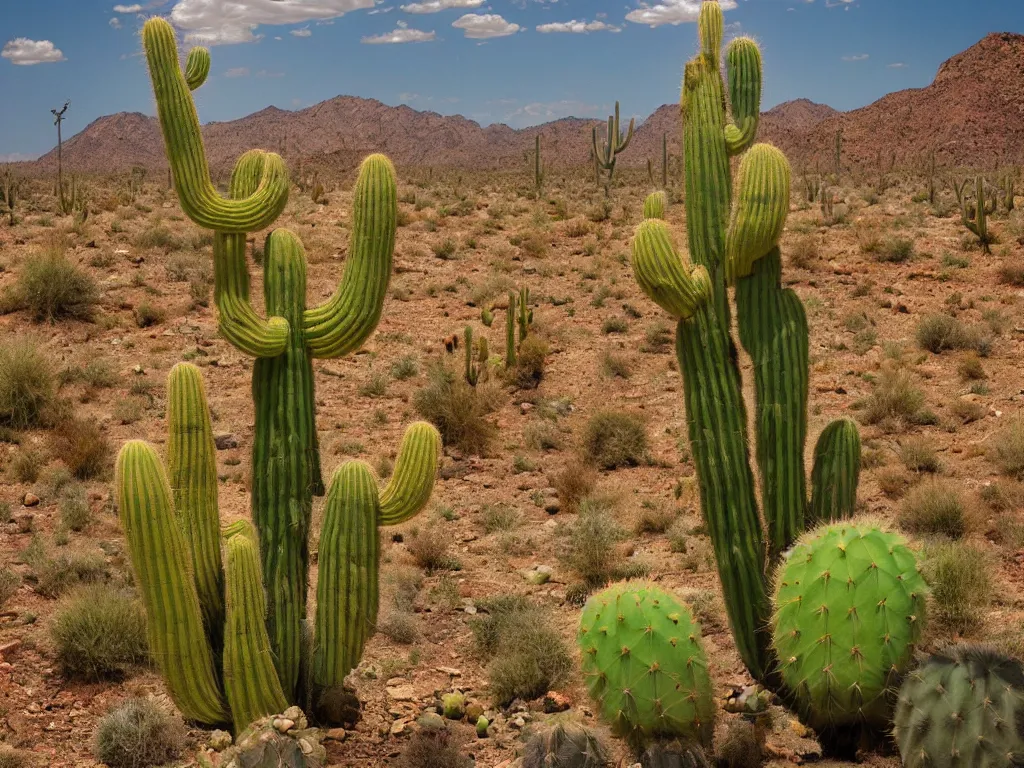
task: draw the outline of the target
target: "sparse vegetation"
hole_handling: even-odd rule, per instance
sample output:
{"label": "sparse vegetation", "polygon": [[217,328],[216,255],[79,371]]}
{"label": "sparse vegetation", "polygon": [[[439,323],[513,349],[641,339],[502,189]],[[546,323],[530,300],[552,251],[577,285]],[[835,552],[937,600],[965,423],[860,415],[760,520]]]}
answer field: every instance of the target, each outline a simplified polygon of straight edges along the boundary
{"label": "sparse vegetation", "polygon": [[986,610],[991,600],[991,580],[989,575],[990,567],[983,553],[971,545],[961,542],[939,543],[927,549],[924,570],[931,589],[931,599],[936,619],[949,631],[962,635],[976,631],[981,624]]}
{"label": "sparse vegetation", "polygon": [[111,768],[143,768],[166,764],[180,756],[186,744],[186,733],[183,725],[178,717],[168,713],[152,700],[145,698],[132,698],[119,705],[100,720],[94,740],[94,753],[97,759]]}
{"label": "sparse vegetation", "polygon": [[646,426],[642,418],[634,414],[620,411],[601,411],[592,416],[586,426],[583,438],[583,453],[589,460],[602,469],[615,469],[621,467],[637,466],[650,460]]}
{"label": "sparse vegetation", "polygon": [[486,418],[498,407],[499,393],[485,384],[471,387],[464,378],[442,362],[435,362],[428,368],[426,385],[416,391],[413,401],[418,413],[437,427],[445,443],[468,453],[485,453],[497,433],[496,427]]}
{"label": "sparse vegetation", "polygon": [[968,528],[968,510],[957,488],[952,484],[946,481],[926,479],[910,491],[904,499],[900,509],[899,522],[905,530],[918,534],[935,534],[957,539],[965,535]]}
{"label": "sparse vegetation", "polygon": [[54,398],[53,368],[47,356],[42,353],[38,340],[28,336],[13,336],[0,343],[0,423],[19,429],[41,425]]}
{"label": "sparse vegetation", "polygon": [[36,321],[47,322],[69,319],[86,320],[91,319],[95,306],[99,299],[99,292],[92,278],[57,249],[44,254],[30,257],[23,266],[8,302],[12,308],[28,310]]}
{"label": "sparse vegetation", "polygon": [[587,585],[594,587],[612,580],[623,566],[623,556],[617,545],[627,536],[625,532],[615,519],[612,506],[608,500],[590,497],[580,502],[576,518],[565,526],[563,534],[562,559]]}
{"label": "sparse vegetation", "polygon": [[1024,418],[1019,417],[1014,419],[993,436],[991,440],[991,451],[993,460],[999,470],[1004,474],[1019,480],[1024,480]]}
{"label": "sparse vegetation", "polygon": [[105,584],[97,584],[80,588],[63,599],[56,612],[51,632],[56,651],[56,657],[65,676],[90,681],[119,678],[132,667],[145,662],[148,657],[145,614],[140,603],[132,595]]}

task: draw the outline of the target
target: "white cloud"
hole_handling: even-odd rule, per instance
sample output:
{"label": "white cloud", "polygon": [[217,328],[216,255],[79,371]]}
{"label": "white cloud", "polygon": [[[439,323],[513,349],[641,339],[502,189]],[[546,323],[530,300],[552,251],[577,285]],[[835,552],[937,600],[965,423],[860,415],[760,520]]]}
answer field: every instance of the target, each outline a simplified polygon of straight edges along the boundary
{"label": "white cloud", "polygon": [[536,31],[543,33],[566,33],[583,34],[595,31],[601,31],[620,32],[621,28],[608,24],[603,21],[597,20],[590,22],[572,20],[568,22],[547,23],[537,26]]}
{"label": "white cloud", "polygon": [[35,41],[27,38],[15,38],[5,44],[0,55],[9,60],[12,64],[25,66],[46,63],[60,62],[66,60],[61,50],[56,48],[52,42],[48,40]]}
{"label": "white cloud", "polygon": [[389,33],[373,36],[362,37],[361,42],[365,44],[395,44],[415,42],[427,42],[436,40],[436,32],[419,30],[408,27],[405,23],[400,23],[396,29]]}
{"label": "white cloud", "polygon": [[[641,1],[641,7],[628,13],[625,18],[631,22],[655,27],[665,24],[677,25],[683,23],[696,21],[699,15],[702,0],[664,0],[654,5]],[[736,0],[719,0],[723,11],[734,10],[737,6]]]}
{"label": "white cloud", "polygon": [[418,14],[425,14],[434,13],[449,9],[464,8],[477,8],[483,4],[485,0],[424,0],[426,1],[416,2],[401,6],[401,10],[407,13]]}
{"label": "white cloud", "polygon": [[246,67],[234,67],[225,71],[224,76],[228,78],[233,78],[246,77],[250,75],[250,70]]}
{"label": "white cloud", "polygon": [[108,22],[110,26],[114,29],[121,29],[122,25],[120,19],[117,17],[111,17]]}
{"label": "white cloud", "polygon": [[136,4],[126,5],[120,4],[113,7],[113,12],[124,14],[132,14],[141,12],[144,7],[140,4]]}
{"label": "white cloud", "polygon": [[[590,104],[576,100],[567,99],[550,102],[531,102],[504,114],[502,121],[514,127],[524,127],[569,117],[598,117],[602,115],[602,106]],[[507,104],[509,100],[498,100],[495,104]]]}
{"label": "white cloud", "polygon": [[334,19],[354,10],[373,8],[375,0],[177,0],[170,13],[170,19],[175,26],[186,32],[185,41],[210,45],[254,42],[263,36],[254,32],[261,25],[285,25]]}
{"label": "white cloud", "polygon": [[513,35],[522,28],[517,24],[506,21],[500,14],[465,14],[454,22],[451,26],[464,30],[465,38],[478,39],[483,39]]}
{"label": "white cloud", "polygon": [[903,62],[893,62],[895,63],[888,64],[886,68],[895,69],[899,69],[906,68],[907,64]]}
{"label": "white cloud", "polygon": [[301,28],[299,29],[291,30],[290,33],[293,36],[301,38],[306,38],[312,36],[312,31],[307,28]]}
{"label": "white cloud", "polygon": [[847,56],[842,56],[842,61],[847,62],[856,62],[863,61],[869,59],[869,54],[863,53],[865,54],[859,54]]}

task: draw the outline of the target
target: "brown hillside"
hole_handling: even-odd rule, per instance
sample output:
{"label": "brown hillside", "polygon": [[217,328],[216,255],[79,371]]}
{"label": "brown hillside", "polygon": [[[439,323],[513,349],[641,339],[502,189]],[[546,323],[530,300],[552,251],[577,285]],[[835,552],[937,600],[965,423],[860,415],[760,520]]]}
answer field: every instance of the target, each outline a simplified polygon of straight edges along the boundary
{"label": "brown hillside", "polygon": [[[913,163],[935,148],[942,164],[984,165],[1015,160],[1024,141],[1024,36],[1007,33],[993,34],[943,64],[931,86],[889,94],[870,106],[844,113],[804,99],[783,103],[764,113],[760,138],[780,145],[798,165],[830,161],[835,132],[843,129],[845,165],[873,165],[880,147],[886,147],[901,164]],[[270,107],[235,121],[206,124],[204,134],[212,167],[227,171],[236,157],[251,147],[266,147],[282,153],[293,163],[300,158],[357,156],[374,150],[387,151],[399,164],[448,166],[483,169],[525,166],[537,132],[543,135],[548,166],[579,166],[589,161],[591,127],[602,123],[591,119],[568,118],[518,131],[500,123],[486,127],[461,116],[445,116],[351,96],[339,96],[295,112]],[[156,170],[165,166],[157,121],[135,112],[102,117],[66,142],[64,151],[68,168],[91,173],[122,170],[136,163]],[[624,166],[639,166],[660,156],[662,135],[668,133],[672,153],[679,153],[679,107],[674,103],[661,106],[639,126],[633,143],[620,159]],[[38,170],[51,170],[57,157],[54,150],[33,164]]]}

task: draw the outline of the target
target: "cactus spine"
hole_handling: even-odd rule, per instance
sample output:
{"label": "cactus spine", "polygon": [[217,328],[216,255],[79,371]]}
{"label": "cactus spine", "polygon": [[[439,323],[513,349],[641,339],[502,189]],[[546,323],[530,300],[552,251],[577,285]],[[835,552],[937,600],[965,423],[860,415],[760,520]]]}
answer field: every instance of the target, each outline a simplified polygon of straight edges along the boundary
{"label": "cactus spine", "polygon": [[908,675],[901,688],[894,718],[894,735],[905,768],[955,768],[959,766],[976,766],[980,768],[1010,768],[1024,763],[1024,664],[984,646],[954,646],[933,656],[924,665]]}
{"label": "cactus spine", "polygon": [[600,183],[602,169],[607,173],[604,184],[606,197],[613,179],[618,155],[628,147],[633,137],[635,125],[635,119],[631,119],[626,134],[621,134],[620,129],[620,112],[619,101],[615,102],[614,115],[608,117],[605,139],[602,143],[598,142],[597,126],[592,129],[592,145],[597,176]]}
{"label": "cactus spine", "polygon": [[[264,264],[264,296],[269,317],[263,320],[251,306],[245,234],[270,226],[285,206],[290,186],[282,158],[263,151],[249,151],[236,162],[227,199],[220,197],[212,185],[191,91],[201,86],[209,71],[209,54],[201,48],[191,51],[184,72],[179,65],[174,31],[168,23],[156,17],[144,24],[143,39],[168,157],[182,209],[196,224],[214,230],[215,297],[221,334],[239,350],[256,358],[252,376],[256,418],[252,460],[253,485],[252,508],[263,584],[268,598],[266,626],[277,676],[285,701],[293,703],[318,692],[304,689],[299,670],[309,666],[303,662],[312,497],[323,493],[314,409],[312,358],[335,358],[356,350],[378,324],[391,270],[397,210],[394,168],[383,155],[372,155],[362,162],[354,193],[350,255],[343,279],[332,297],[319,307],[306,307],[306,263],[301,241],[286,229],[273,230],[266,240]],[[380,523],[413,515],[430,498],[440,440],[431,426],[410,427],[389,486],[379,496]],[[215,520],[215,486],[194,490],[186,483],[181,490],[182,513],[208,523],[190,535],[200,597],[212,594],[211,520]],[[181,440],[201,446],[183,454],[180,471],[191,479],[212,477],[207,424]],[[329,622],[326,636],[331,647],[367,630]],[[358,496],[363,490],[340,481],[336,497]],[[192,416],[206,421],[205,406],[193,405]],[[346,663],[358,661],[361,644],[346,656]],[[342,621],[360,621],[360,616],[345,612]],[[334,578],[321,564],[320,579]],[[342,551],[334,562],[344,564],[349,556]],[[212,617],[219,608],[211,602],[206,611]],[[175,392],[185,384],[171,380]],[[195,717],[204,722],[222,722],[218,719]],[[362,542],[351,557],[361,556]],[[181,425],[172,421],[172,432]]]}
{"label": "cactus spine", "polygon": [[975,199],[973,207],[965,193],[971,180],[966,179],[961,183],[954,183],[954,189],[961,212],[961,219],[964,226],[977,237],[982,250],[986,254],[990,254],[990,244],[994,241],[994,237],[990,232],[988,226],[988,216],[995,212],[997,200],[994,195],[990,201],[986,196],[984,178],[980,175],[975,177]]}
{"label": "cactus spine", "polygon": [[[733,39],[726,54],[731,122],[726,121],[726,85],[718,68],[724,21],[719,3],[705,1],[699,15],[700,53],[686,65],[682,98],[687,231],[692,265],[674,248],[665,222],[651,218],[639,225],[633,243],[633,272],[646,295],[677,319],[677,353],[683,378],[690,441],[696,465],[704,517],[713,543],[727,611],[738,651],[754,678],[780,689],[776,659],[769,643],[768,565],[803,531],[808,505],[803,471],[808,387],[808,332],[803,307],[796,294],[781,287],[781,255],[777,244],[789,207],[790,168],[783,154],[769,145],[753,145],[757,129],[761,88],[760,52],[750,38]],[[745,408],[733,341],[727,288],[734,283],[740,340],[754,361],[756,405],[756,455],[761,482],[766,530],[762,530],[747,445]],[[729,158],[745,152],[738,173],[735,202],[730,181]],[[858,469],[854,464],[836,459],[836,466]],[[846,478],[846,485],[856,487],[855,478]]]}

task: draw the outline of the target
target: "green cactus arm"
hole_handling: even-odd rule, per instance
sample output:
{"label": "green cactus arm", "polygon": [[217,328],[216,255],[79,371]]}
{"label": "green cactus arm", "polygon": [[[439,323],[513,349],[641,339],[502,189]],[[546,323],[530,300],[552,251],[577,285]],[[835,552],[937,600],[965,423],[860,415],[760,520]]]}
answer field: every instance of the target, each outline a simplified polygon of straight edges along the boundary
{"label": "green cactus arm", "polygon": [[153,447],[141,441],[130,441],[123,446],[117,460],[115,485],[118,507],[135,576],[146,612],[149,646],[165,677],[172,698],[186,719],[210,725],[226,723],[228,714],[218,686],[211,650],[204,631],[201,609],[192,575],[188,547],[174,511],[171,492],[165,471]]}
{"label": "green cactus arm", "polygon": [[[219,329],[226,340],[242,352],[258,358],[276,357],[285,350],[289,333],[289,323],[281,317],[260,318],[251,304],[250,278],[246,256],[246,235],[239,233],[215,232],[213,245],[214,257],[214,297],[218,312]],[[243,199],[251,195],[258,187],[266,159],[264,152],[256,150],[244,153],[237,161],[231,178],[230,193],[233,199]]]}
{"label": "green cactus arm", "polygon": [[711,281],[707,270],[703,266],[693,267],[685,262],[672,245],[669,231],[665,223],[658,219],[650,219],[638,225],[632,248],[633,255],[632,264],[635,277],[640,287],[647,296],[677,319],[691,318],[700,307],[707,303],[711,295]]}
{"label": "green cactus arm", "polygon": [[394,167],[384,155],[376,154],[368,157],[362,163],[354,192],[352,233],[348,261],[343,279],[333,296],[324,305],[306,311],[303,320],[306,339],[313,356],[321,359],[338,357],[358,349],[378,325],[391,274],[397,219],[397,192]]}
{"label": "green cactus arm", "polygon": [[749,275],[755,262],[775,248],[784,229],[789,210],[791,173],[788,161],[781,151],[769,144],[757,144],[746,153],[740,163],[730,226],[726,238],[726,279],[729,284],[734,284],[737,278]]}
{"label": "green cactus arm", "polygon": [[508,294],[508,306],[506,316],[506,353],[505,368],[511,368],[516,364],[517,354],[516,338],[515,334],[518,297],[516,293],[510,291]]}
{"label": "green cactus arm", "polygon": [[262,582],[255,528],[245,520],[225,529],[226,589],[226,621],[224,631],[223,674],[225,691],[232,715],[235,733],[240,733],[251,723],[259,718],[283,712],[289,703],[285,696],[276,672],[266,625],[266,599]]}
{"label": "green cactus arm", "polygon": [[860,469],[861,441],[856,422],[843,418],[830,423],[818,438],[814,453],[814,462],[811,476],[812,488],[811,504],[807,516],[807,526],[852,517],[855,511]]}
{"label": "green cactus arm", "polygon": [[199,369],[189,363],[179,363],[172,368],[168,378],[167,398],[168,444],[168,473],[173,493],[174,507],[191,553],[192,571],[210,642],[215,654],[221,648],[224,617],[224,590],[221,559],[217,469],[214,443],[205,389]]}
{"label": "green cactus arm", "polygon": [[408,427],[403,437],[395,466],[390,479],[380,495],[380,525],[394,525],[402,523],[414,516],[426,505],[433,491],[441,450],[441,436],[431,423],[417,422]]}
{"label": "green cactus arm", "polygon": [[808,327],[802,303],[794,291],[781,287],[781,254],[777,247],[755,262],[751,274],[738,280],[736,286],[737,323],[741,343],[752,358],[756,399],[756,458],[760,471],[763,509],[771,561],[777,559],[804,529],[807,502],[804,463],[809,385]]}
{"label": "green cactus arm", "polygon": [[286,205],[289,191],[289,180],[283,161],[276,155],[266,153],[259,186],[250,197],[240,200],[225,200],[218,195],[211,181],[198,118],[185,74],[181,70],[174,31],[168,22],[160,18],[151,18],[143,26],[143,40],[167,154],[173,175],[175,186],[183,211],[200,227],[223,232],[252,232],[266,228],[276,220]]}
{"label": "green cactus arm", "polygon": [[727,151],[732,157],[747,150],[755,139],[759,125],[762,82],[762,67],[760,51],[756,43],[750,37],[735,38],[728,46],[726,58],[730,103],[733,122],[726,125],[725,132]]}
{"label": "green cactus arm", "polygon": [[201,87],[205,82],[209,74],[211,66],[211,57],[208,49],[204,47],[195,47],[190,50],[187,59],[185,73],[185,79],[189,90],[194,91]]}
{"label": "green cactus arm", "polygon": [[317,603],[312,672],[314,695],[343,684],[344,678],[358,663],[364,647],[376,624],[378,609],[380,544],[377,526],[380,515],[377,482],[368,466],[364,462],[350,461],[342,465],[335,473],[331,481],[326,501],[318,555]]}
{"label": "green cactus arm", "polygon": [[615,104],[614,127],[615,129],[613,134],[614,146],[614,154],[618,154],[626,150],[633,139],[635,127],[635,118],[631,118],[625,137],[623,138],[620,132],[620,110],[618,100]]}
{"label": "green cactus arm", "polygon": [[644,203],[643,210],[643,219],[664,219],[667,205],[667,198],[664,191],[659,190],[647,196]]}

